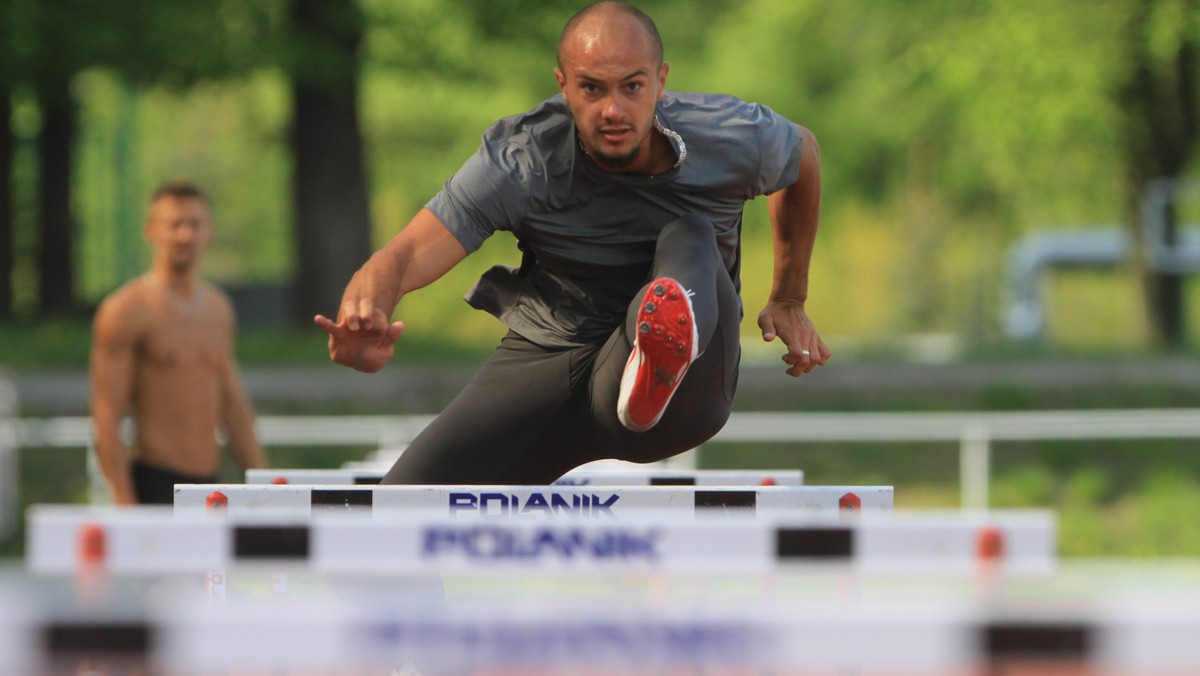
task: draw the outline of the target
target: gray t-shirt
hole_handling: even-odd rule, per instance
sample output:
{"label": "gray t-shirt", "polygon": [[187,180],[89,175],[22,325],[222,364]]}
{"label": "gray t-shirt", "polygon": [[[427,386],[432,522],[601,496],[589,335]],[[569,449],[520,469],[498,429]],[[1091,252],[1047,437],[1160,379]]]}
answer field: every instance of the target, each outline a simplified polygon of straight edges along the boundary
{"label": "gray t-shirt", "polygon": [[510,329],[545,347],[572,347],[604,340],[622,322],[632,297],[647,280],[659,231],[685,213],[699,214],[713,223],[726,268],[738,284],[739,240],[744,202],[790,185],[797,176],[802,141],[796,126],[764,106],[721,95],[667,92],[656,108],[661,126],[678,134],[686,146],[686,159],[662,176],[619,175],[601,170],[580,149],[573,120],[561,95],[550,98],[527,113],[502,119],[486,131],[480,148],[426,205],[471,253],[496,230],[512,231],[525,255],[521,269],[498,265],[485,273],[466,297],[471,306],[496,314]]}

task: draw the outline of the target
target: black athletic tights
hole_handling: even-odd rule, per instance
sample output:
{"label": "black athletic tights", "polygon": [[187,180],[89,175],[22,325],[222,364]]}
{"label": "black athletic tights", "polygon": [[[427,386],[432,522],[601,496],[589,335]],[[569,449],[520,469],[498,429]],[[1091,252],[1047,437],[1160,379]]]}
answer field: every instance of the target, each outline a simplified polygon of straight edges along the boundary
{"label": "black athletic tights", "polygon": [[[631,302],[624,327],[616,329],[605,342],[580,348],[551,350],[542,348],[510,331],[495,352],[445,410],[410,444],[382,481],[386,484],[547,484],[585,462],[609,458],[645,463],[661,460],[696,447],[717,433],[727,421],[733,399],[740,355],[739,328],[741,313],[739,298],[717,248],[713,226],[701,217],[685,216],[665,227],[659,238],[649,279]],[[638,307],[651,279],[669,275],[691,291],[701,354],[687,373],[658,425],[639,434],[621,426],[616,411],[620,380],[632,347]]]}

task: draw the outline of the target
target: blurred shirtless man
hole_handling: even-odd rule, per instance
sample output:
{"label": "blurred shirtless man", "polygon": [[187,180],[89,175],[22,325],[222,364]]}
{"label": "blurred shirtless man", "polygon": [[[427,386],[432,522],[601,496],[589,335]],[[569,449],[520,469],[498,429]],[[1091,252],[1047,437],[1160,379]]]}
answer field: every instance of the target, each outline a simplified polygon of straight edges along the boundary
{"label": "blurred shirtless man", "polygon": [[[96,456],[116,505],[173,503],[173,484],[216,482],[221,454],[215,432],[223,431],[235,460],[243,468],[264,467],[266,457],[253,431],[253,410],[243,388],[233,355],[235,318],[231,302],[221,290],[199,278],[198,261],[213,232],[209,199],[200,189],[188,182],[169,182],[156,190],[150,200],[143,231],[153,250],[152,268],[103,299],[94,319],[91,358],[91,408]],[[133,448],[127,448],[120,434],[120,421],[131,412],[136,430]]]}

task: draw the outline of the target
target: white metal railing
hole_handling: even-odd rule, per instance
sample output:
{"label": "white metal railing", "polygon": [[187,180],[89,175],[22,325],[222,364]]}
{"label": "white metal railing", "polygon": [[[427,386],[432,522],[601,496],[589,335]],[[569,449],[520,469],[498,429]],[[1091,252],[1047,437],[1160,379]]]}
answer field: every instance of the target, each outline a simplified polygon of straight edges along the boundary
{"label": "white metal railing", "polygon": [[[991,446],[996,441],[1200,438],[1200,409],[1125,409],[1011,412],[824,412],[734,413],[722,431],[708,443],[919,442],[955,442],[959,443],[962,506],[971,509],[987,508]],[[259,416],[256,424],[260,439],[265,446],[303,446],[370,445],[379,448],[401,448],[429,423],[433,415],[403,416]],[[90,418],[84,416],[14,420],[16,447],[88,447],[90,443]]]}
{"label": "white metal railing", "polygon": [[987,509],[991,447],[994,441],[1200,438],[1200,409],[1122,409],[1012,412],[864,413],[749,413],[734,416],[713,442],[899,442],[903,441],[958,442],[960,449],[960,477],[963,508]]}

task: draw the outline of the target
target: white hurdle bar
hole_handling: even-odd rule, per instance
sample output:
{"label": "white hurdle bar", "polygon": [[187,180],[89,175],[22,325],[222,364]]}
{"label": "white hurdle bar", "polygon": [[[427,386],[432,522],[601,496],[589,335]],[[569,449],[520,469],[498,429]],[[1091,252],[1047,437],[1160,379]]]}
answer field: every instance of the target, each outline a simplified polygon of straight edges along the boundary
{"label": "white hurdle bar", "polygon": [[1055,567],[1056,518],[1048,512],[858,515],[854,518],[782,516],[769,520],[731,517],[696,520],[645,512],[649,518],[631,522],[496,520],[459,520],[443,515],[411,513],[392,517],[319,512],[306,517],[268,512],[220,517],[202,513],[176,513],[167,508],[125,509],[38,505],[28,510],[27,565],[30,572],[68,574],[88,563],[115,574],[171,574],[265,564],[295,567],[325,573],[417,573],[529,571],[712,571],[765,572],[795,564],[836,564],[852,570],[972,571],[984,563],[1007,572],[1043,574]]}
{"label": "white hurdle bar", "polygon": [[472,673],[498,669],[503,673],[639,673],[684,670],[688,673],[723,673],[727,670],[753,669],[785,674],[839,673],[922,674],[1037,673],[1151,675],[1196,673],[1200,666],[1195,637],[1200,634],[1200,599],[1191,588],[1178,603],[1099,597],[1097,601],[1070,604],[1059,598],[1006,609],[958,600],[916,598],[832,603],[818,601],[750,607],[716,603],[682,612],[651,605],[486,608],[424,617],[397,608],[389,612],[358,606],[270,602],[209,607],[176,597],[165,598],[139,618],[69,616],[16,607],[8,598],[0,598],[0,636],[12,636],[12,650],[0,654],[3,673],[74,673],[82,658],[129,669],[118,673],[156,673],[300,669],[307,673]]}
{"label": "white hurdle bar", "polygon": [[[803,470],[665,470],[659,469],[632,471],[604,470],[575,470],[554,481],[555,485],[624,486],[644,485],[649,486],[735,486],[742,487],[775,485],[794,486],[803,485]],[[387,472],[387,468],[347,468],[335,469],[282,468],[278,469],[248,469],[245,473],[246,484],[351,485],[377,485]]]}
{"label": "white hurdle bar", "polygon": [[510,517],[520,519],[620,519],[651,511],[688,516],[706,516],[729,511],[757,515],[781,512],[835,515],[851,512],[890,512],[894,506],[894,489],[889,486],[761,486],[752,488],[677,486],[449,486],[431,485],[341,486],[210,484],[176,484],[174,501],[175,513],[202,513],[221,506],[231,514],[270,510],[306,515],[324,509],[378,513],[425,511],[457,517]]}

